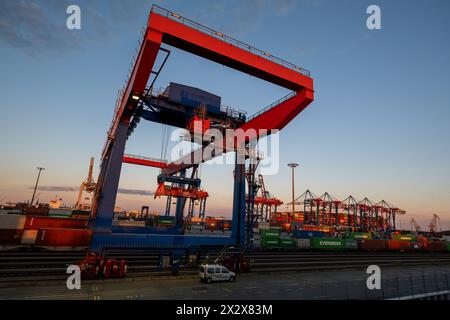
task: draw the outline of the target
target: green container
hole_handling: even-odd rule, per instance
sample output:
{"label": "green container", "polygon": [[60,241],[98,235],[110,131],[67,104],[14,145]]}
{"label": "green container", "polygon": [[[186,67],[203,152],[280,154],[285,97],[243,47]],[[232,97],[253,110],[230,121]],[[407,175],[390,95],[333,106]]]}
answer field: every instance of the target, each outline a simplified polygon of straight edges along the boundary
{"label": "green container", "polygon": [[88,216],[90,215],[90,211],[82,210],[73,210],[72,213],[72,215],[79,215]]}
{"label": "green container", "polygon": [[371,233],[360,233],[362,232],[356,233],[352,233],[350,232],[345,234],[345,238],[348,239],[357,240],[361,240],[366,239],[364,240],[372,239],[372,237]]}
{"label": "green container", "polygon": [[280,235],[280,230],[274,229],[264,229],[262,230],[261,231],[261,238],[278,238]]}
{"label": "green container", "polygon": [[278,248],[280,246],[279,243],[279,239],[262,239],[261,244],[262,248]]}
{"label": "green container", "polygon": [[292,239],[280,239],[279,243],[280,247],[288,248],[292,248],[296,247],[296,241]]}
{"label": "green container", "polygon": [[394,234],[392,237],[393,240],[408,241],[416,241],[416,236],[408,234]]}
{"label": "green container", "polygon": [[311,247],[312,249],[333,250],[341,250],[346,249],[346,247],[345,240],[341,239],[329,238],[312,238],[311,243]]}
{"label": "green container", "polygon": [[447,251],[450,251],[450,241],[447,241]]}
{"label": "green container", "polygon": [[353,239],[346,239],[345,241],[345,245],[346,249],[351,250],[357,250],[358,248],[358,241]]}

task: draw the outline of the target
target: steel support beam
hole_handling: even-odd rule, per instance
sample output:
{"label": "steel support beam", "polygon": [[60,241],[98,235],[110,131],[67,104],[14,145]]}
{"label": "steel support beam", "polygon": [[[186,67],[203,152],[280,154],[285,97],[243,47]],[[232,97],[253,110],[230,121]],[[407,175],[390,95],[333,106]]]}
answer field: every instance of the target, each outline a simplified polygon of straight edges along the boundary
{"label": "steel support beam", "polygon": [[112,221],[114,216],[114,210],[119,183],[127,135],[128,125],[128,121],[125,120],[120,122],[117,128],[115,138],[112,142],[109,158],[103,160],[102,168],[103,178],[99,187],[100,194],[97,195],[97,203],[95,215],[94,232],[99,232],[106,233],[111,232]]}

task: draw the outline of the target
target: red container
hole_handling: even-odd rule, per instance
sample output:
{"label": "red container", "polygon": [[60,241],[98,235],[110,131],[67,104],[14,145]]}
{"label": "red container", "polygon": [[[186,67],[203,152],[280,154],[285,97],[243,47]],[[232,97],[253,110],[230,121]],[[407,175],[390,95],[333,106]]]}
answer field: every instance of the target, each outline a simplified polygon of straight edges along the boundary
{"label": "red container", "polygon": [[445,241],[429,241],[425,243],[424,244],[424,250],[427,251],[434,252],[438,252],[447,251],[447,245]]}
{"label": "red container", "polygon": [[44,228],[39,230],[36,240],[35,245],[42,246],[57,246],[82,247],[89,246],[92,236],[92,230],[72,229],[60,229]]}
{"label": "red container", "polygon": [[43,228],[58,228],[79,229],[85,229],[87,226],[87,220],[67,218],[51,217],[42,217],[28,216],[26,220],[24,230],[35,230]]}
{"label": "red container", "polygon": [[360,249],[366,251],[383,251],[387,249],[387,240],[377,240],[369,239],[365,239],[360,241]]}
{"label": "red container", "polygon": [[418,244],[410,241],[394,240],[388,240],[388,250],[397,251],[407,251],[412,250],[415,243],[416,245]]}
{"label": "red container", "polygon": [[213,231],[217,230],[218,226],[218,222],[216,218],[206,218],[205,221],[205,226],[206,230],[209,230]]}
{"label": "red container", "polygon": [[7,245],[20,244],[21,242],[22,235],[23,231],[22,230],[10,229],[3,229],[1,230],[0,231],[0,244],[3,245]]}

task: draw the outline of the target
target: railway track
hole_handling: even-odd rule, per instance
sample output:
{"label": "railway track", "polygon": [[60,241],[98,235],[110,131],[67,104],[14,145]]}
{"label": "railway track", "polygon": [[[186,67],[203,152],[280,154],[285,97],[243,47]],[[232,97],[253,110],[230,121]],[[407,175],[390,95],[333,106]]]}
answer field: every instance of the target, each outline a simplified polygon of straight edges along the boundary
{"label": "railway track", "polygon": [[[418,253],[396,252],[320,252],[298,251],[287,251],[285,252],[251,252],[246,255],[252,260],[252,272],[272,272],[337,269],[366,267],[372,264],[384,266],[443,265],[450,265],[450,253]],[[84,257],[85,252],[0,252],[0,282],[52,280],[66,279],[66,266]],[[154,275],[169,275],[170,271],[161,271],[159,267],[160,257],[159,253],[123,253],[118,252],[110,254],[111,258],[123,258],[127,260],[129,277],[136,277]],[[198,271],[196,265],[190,268],[181,269],[179,274],[194,274]],[[205,252],[199,256],[198,261],[203,261],[207,255],[214,258],[218,251]]]}

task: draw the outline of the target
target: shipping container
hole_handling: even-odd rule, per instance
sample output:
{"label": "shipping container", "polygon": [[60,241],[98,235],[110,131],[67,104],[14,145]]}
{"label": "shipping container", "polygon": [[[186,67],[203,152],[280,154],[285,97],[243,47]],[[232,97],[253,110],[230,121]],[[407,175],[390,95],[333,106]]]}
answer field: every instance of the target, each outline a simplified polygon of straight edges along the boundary
{"label": "shipping container", "polygon": [[3,214],[1,215],[0,216],[0,229],[9,229],[9,230],[13,229],[17,230],[21,230],[24,228],[26,220],[27,217],[25,215],[13,214]]}
{"label": "shipping container", "polygon": [[45,217],[41,217],[27,216],[24,228],[26,230],[34,230],[42,228],[58,228],[81,229],[85,229],[87,226],[87,220],[79,219],[67,218]]}
{"label": "shipping container", "polygon": [[417,240],[416,236],[407,234],[393,234],[392,237],[393,240],[408,241],[415,241]]}
{"label": "shipping container", "polygon": [[37,207],[39,208],[33,207],[29,207],[25,209],[25,214],[30,215],[43,216],[47,216],[49,212],[49,208],[43,208]]}
{"label": "shipping container", "polygon": [[68,218],[72,216],[72,214],[73,210],[69,209],[50,208],[49,211],[48,216],[53,217],[66,217]]}
{"label": "shipping container", "polygon": [[175,102],[193,107],[197,107],[204,103],[207,107],[209,112],[214,112],[216,113],[220,111],[221,101],[221,97],[200,89],[193,87],[181,84],[170,82],[169,86],[165,89],[164,93],[170,101]]}
{"label": "shipping container", "polygon": [[72,215],[84,216],[88,216],[90,215],[90,211],[88,210],[73,210],[72,213]]}
{"label": "shipping container", "polygon": [[271,248],[279,248],[279,239],[277,238],[273,238],[275,239],[262,239],[261,242],[261,247],[266,249]]}
{"label": "shipping container", "polygon": [[346,249],[345,242],[345,241],[341,239],[329,238],[312,238],[311,241],[311,247],[312,249],[331,250],[341,250]]}
{"label": "shipping container", "polygon": [[307,239],[299,238],[295,241],[297,242],[297,248],[302,249],[308,249],[308,251],[311,247],[310,240],[309,238]]}
{"label": "shipping container", "polygon": [[360,249],[364,251],[383,251],[387,250],[387,240],[381,240],[365,239],[360,241]]}
{"label": "shipping container", "polygon": [[22,234],[21,243],[27,245],[34,245],[37,237],[38,231],[39,230],[24,230]]}
{"label": "shipping container", "polygon": [[434,252],[439,252],[446,251],[447,249],[447,243],[444,239],[443,241],[429,241],[425,242],[423,248],[425,251]]}
{"label": "shipping container", "polygon": [[257,228],[261,230],[266,229],[270,229],[270,222],[258,222],[256,226]]}
{"label": "shipping container", "polygon": [[357,250],[358,248],[358,241],[353,239],[345,239],[345,248],[348,250]]}
{"label": "shipping container", "polygon": [[317,238],[324,237],[324,233],[322,231],[298,230],[294,230],[292,233],[293,237],[301,239],[307,239],[315,237]]}
{"label": "shipping container", "polygon": [[21,214],[24,212],[20,209],[0,209],[0,215],[15,214]]}
{"label": "shipping container", "polygon": [[410,241],[394,240],[388,240],[387,242],[388,250],[397,251],[408,251],[412,249],[413,249],[412,244],[414,244]]}
{"label": "shipping container", "polygon": [[43,228],[38,231],[35,244],[38,246],[46,246],[69,247],[84,247],[89,246],[92,236],[92,230],[74,229],[69,229]]}
{"label": "shipping container", "polygon": [[349,232],[345,234],[345,238],[348,239],[360,240],[365,239],[372,239],[372,237],[371,233],[353,232]]}
{"label": "shipping container", "polygon": [[261,230],[261,237],[264,238],[278,238],[280,236],[281,230],[273,229],[265,229]]}
{"label": "shipping container", "polygon": [[279,242],[279,246],[283,248],[295,248],[296,246],[296,241],[293,239],[280,239]]}
{"label": "shipping container", "polygon": [[0,244],[3,245],[9,245],[20,244],[22,238],[23,230],[11,229],[3,229],[1,230],[0,231]]}

